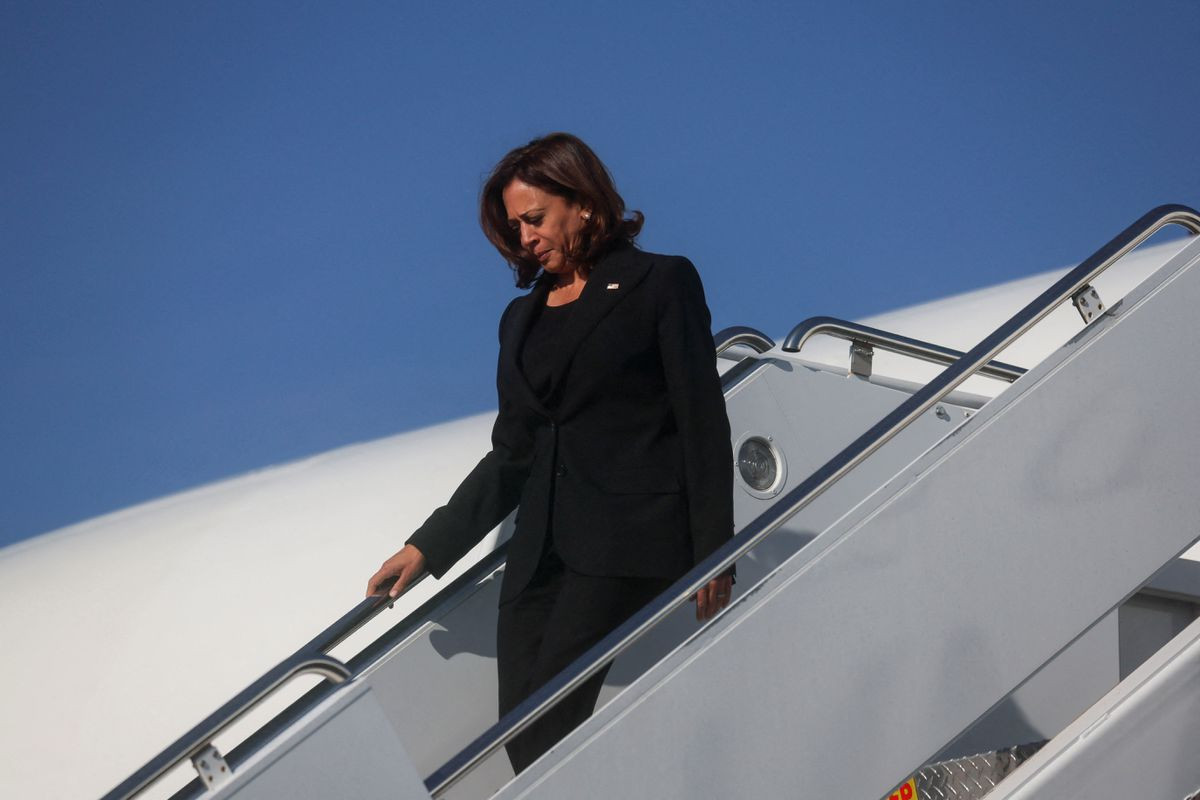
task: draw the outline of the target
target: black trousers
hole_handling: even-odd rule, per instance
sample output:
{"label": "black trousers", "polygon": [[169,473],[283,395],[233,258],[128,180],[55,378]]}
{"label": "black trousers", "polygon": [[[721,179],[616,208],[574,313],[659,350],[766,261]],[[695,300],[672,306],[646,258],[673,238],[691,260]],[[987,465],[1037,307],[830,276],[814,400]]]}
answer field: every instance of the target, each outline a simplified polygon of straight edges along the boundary
{"label": "black trousers", "polygon": [[[584,575],[568,568],[549,545],[530,584],[516,597],[499,607],[497,634],[499,712],[502,717],[644,605],[672,585],[670,580],[626,577],[605,577]],[[515,772],[520,772],[591,715],[608,670],[607,665],[505,746]]]}

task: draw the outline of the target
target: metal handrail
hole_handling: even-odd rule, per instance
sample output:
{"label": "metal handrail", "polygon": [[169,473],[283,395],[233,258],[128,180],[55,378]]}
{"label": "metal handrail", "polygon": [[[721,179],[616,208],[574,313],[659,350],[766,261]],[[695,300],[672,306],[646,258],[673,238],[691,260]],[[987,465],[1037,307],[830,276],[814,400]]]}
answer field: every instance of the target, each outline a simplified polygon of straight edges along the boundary
{"label": "metal handrail", "polygon": [[731,347],[738,345],[747,346],[761,354],[773,348],[776,344],[770,337],[754,328],[746,326],[732,326],[721,330],[713,336],[716,354],[719,355]]}
{"label": "metal handrail", "polygon": [[[416,630],[446,602],[450,602],[469,586],[497,570],[506,561],[508,540],[501,542],[477,562],[369,644],[360,652],[346,661],[354,680],[385,653]],[[321,684],[308,691],[225,755],[225,760],[233,773],[265,745],[324,698],[333,689],[327,684]],[[347,637],[338,635],[338,627],[351,618],[356,608],[309,643],[309,648],[324,638],[336,644]],[[200,796],[207,787],[197,778],[189,786],[172,796],[173,800]],[[379,596],[373,596],[359,603],[360,608]],[[406,593],[415,583],[406,588]]]}
{"label": "metal handrail", "polygon": [[395,582],[395,578],[389,579],[380,584],[381,594],[372,595],[360,600],[356,606],[320,633],[301,648],[301,652],[317,652],[326,653],[348,638],[386,609],[390,609],[398,599],[413,590],[431,576],[427,571],[422,571],[394,598],[388,597],[387,592]]}
{"label": "metal handrail", "polygon": [[213,739],[279,688],[295,677],[310,673],[317,674],[335,684],[351,679],[351,671],[339,660],[324,654],[297,654],[278,665],[260,678],[195,727],[181,737],[163,752],[172,756],[168,759],[156,758],[104,796],[104,800],[112,798],[125,798],[140,792],[183,759],[197,755],[209,745]]}
{"label": "metal handrail", "polygon": [[1165,225],[1178,224],[1200,235],[1200,213],[1181,205],[1163,205],[1148,212],[1062,278],[869,429],[677,581],[668,590],[632,616],[453,757],[426,780],[426,788],[435,796],[446,790],[622,652],[794,515],[923,414],[1061,303],[1089,285],[1094,278]]}
{"label": "metal handrail", "polygon": [[[327,655],[327,651],[343,641],[396,601],[385,594],[365,598],[346,614],[289,657],[277,665],[166,748],[135,773],[104,796],[101,800],[126,800],[140,792],[180,762],[193,756],[260,702],[296,676],[307,673],[319,674],[333,684],[339,684],[353,677],[353,673],[342,661]],[[428,574],[424,572],[401,591],[402,596],[424,580]],[[385,591],[395,579],[384,584]]]}
{"label": "metal handrail", "polygon": [[[795,326],[788,334],[782,346],[783,351],[797,353],[808,340],[818,335],[827,335],[846,340],[854,344],[861,343],[922,360],[947,366],[961,359],[965,353],[950,348],[852,322],[825,316],[808,318]],[[990,361],[977,370],[980,374],[1011,382],[1015,380],[1027,371],[1023,368],[997,361]]]}

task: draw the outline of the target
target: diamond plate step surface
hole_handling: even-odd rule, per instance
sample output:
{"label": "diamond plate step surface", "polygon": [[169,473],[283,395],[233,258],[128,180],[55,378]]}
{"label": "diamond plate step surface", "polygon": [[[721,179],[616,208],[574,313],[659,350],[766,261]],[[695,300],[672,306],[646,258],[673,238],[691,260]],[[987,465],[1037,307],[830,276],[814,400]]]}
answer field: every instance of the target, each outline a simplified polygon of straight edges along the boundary
{"label": "diamond plate step surface", "polygon": [[983,797],[1005,777],[1040,749],[1047,742],[1041,741],[926,765],[913,774],[909,779],[886,796],[883,800],[976,800]]}

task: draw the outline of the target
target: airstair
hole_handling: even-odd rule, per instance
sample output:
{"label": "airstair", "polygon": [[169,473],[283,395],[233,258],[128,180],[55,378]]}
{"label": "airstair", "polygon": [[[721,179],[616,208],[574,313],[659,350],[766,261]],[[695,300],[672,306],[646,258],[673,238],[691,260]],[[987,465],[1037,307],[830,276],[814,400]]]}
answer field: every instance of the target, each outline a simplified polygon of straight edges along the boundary
{"label": "airstair", "polygon": [[[1092,284],[1113,263],[1168,224],[1200,234],[1200,214],[1179,205],[1149,212],[967,353],[826,317],[803,322],[779,345],[749,328],[717,334],[737,469],[734,538],[502,720],[495,720],[494,623],[504,545],[348,659],[334,658],[329,651],[388,610],[384,598],[363,602],[104,797],[249,798],[522,798],[703,797],[988,798],[1187,797],[1200,790],[1200,762],[1192,752],[1200,724],[1200,563],[1178,557],[1200,537],[1200,437],[1192,400],[1200,388],[1187,321],[1200,305],[1200,235],[1189,238],[1154,274],[1122,298],[1100,298]],[[596,714],[523,773],[512,776],[502,745],[554,702],[615,657]],[[997,360],[1004,349],[1054,309],[1069,301],[1083,322],[1072,338],[1029,371]],[[290,679],[310,672],[325,680],[223,755],[212,741]],[[708,624],[697,625],[687,598],[735,561],[740,576],[734,603]],[[946,365],[928,384],[918,385],[874,374],[871,360],[879,350]],[[848,370],[804,360],[804,344],[817,335],[845,339],[851,350]],[[178,792],[162,779],[188,760],[199,774]]]}

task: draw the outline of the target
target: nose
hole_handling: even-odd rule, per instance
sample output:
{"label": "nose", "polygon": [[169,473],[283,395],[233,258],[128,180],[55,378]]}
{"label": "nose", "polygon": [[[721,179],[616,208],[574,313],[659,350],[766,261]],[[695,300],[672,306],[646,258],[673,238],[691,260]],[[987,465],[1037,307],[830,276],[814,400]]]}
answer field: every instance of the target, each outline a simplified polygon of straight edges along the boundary
{"label": "nose", "polygon": [[536,243],[538,239],[531,226],[522,222],[520,230],[520,238],[522,247],[528,251],[533,252]]}

